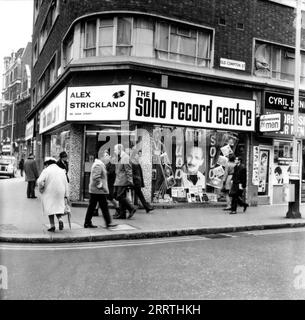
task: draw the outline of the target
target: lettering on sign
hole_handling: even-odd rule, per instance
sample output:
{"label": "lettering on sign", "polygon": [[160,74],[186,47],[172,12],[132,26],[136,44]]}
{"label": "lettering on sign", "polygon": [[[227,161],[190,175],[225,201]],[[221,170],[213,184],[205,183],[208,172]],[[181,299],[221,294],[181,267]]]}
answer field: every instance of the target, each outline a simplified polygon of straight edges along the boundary
{"label": "lettering on sign", "polygon": [[170,125],[179,125],[209,128],[218,128],[221,126],[222,129],[237,129],[245,131],[254,131],[255,119],[255,102],[252,100],[243,100],[224,97],[213,96],[162,89],[132,86],[131,93],[130,120],[157,123],[162,123]]}
{"label": "lettering on sign", "polygon": [[68,88],[67,115],[67,120],[71,121],[96,120],[128,120],[128,105],[129,89],[128,85],[119,85],[117,86],[103,86],[81,87],[72,87]]}

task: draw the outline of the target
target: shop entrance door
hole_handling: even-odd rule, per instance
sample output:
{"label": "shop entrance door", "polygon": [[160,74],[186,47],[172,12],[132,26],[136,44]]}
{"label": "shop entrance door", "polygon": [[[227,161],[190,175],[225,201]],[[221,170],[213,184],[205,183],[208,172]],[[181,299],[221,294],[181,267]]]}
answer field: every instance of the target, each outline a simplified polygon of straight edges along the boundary
{"label": "shop entrance door", "polygon": [[270,146],[266,146],[260,145],[259,148],[259,174],[258,197],[258,203],[259,205],[264,204],[271,204],[272,202],[272,183],[270,183],[270,178],[273,159],[273,148]]}

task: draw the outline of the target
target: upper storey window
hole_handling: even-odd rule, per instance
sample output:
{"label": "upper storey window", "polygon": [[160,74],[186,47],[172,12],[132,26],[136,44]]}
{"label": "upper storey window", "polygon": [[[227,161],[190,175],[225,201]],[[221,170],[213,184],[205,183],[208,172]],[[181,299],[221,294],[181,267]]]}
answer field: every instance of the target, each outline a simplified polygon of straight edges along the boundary
{"label": "upper storey window", "polygon": [[156,50],[158,58],[191,64],[208,67],[210,63],[211,37],[209,32],[200,31],[192,28],[165,23],[157,23],[156,36]]}
{"label": "upper storey window", "polygon": [[[259,77],[264,77],[282,80],[294,81],[295,56],[294,49],[286,47],[258,41],[256,44],[255,49],[254,74]],[[305,81],[305,55],[302,51],[301,56],[301,82],[304,83]]]}
{"label": "upper storey window", "polygon": [[[81,48],[79,57],[71,57],[76,59],[97,56],[101,57],[112,56],[130,56],[147,57],[205,67],[211,67],[211,57],[213,38],[213,34],[212,30],[186,25],[180,23],[163,21],[149,17],[125,17],[121,17],[102,18],[92,19],[81,22]],[[63,50],[67,50],[65,45],[66,41],[64,41]],[[76,48],[75,52],[79,52]]]}
{"label": "upper storey window", "polygon": [[41,51],[47,39],[59,13],[59,0],[52,0],[46,17],[44,21],[43,25],[40,32],[39,39],[39,52]]}

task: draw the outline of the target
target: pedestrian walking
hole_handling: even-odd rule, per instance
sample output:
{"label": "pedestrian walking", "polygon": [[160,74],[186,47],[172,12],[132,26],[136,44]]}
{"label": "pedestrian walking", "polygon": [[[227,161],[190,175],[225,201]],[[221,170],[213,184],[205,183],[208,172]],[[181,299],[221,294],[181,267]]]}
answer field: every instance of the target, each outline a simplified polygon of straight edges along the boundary
{"label": "pedestrian walking", "polygon": [[23,156],[19,162],[19,168],[21,177],[23,177],[24,169],[24,159]]}
{"label": "pedestrian walking", "polygon": [[98,202],[101,209],[107,228],[114,227],[118,225],[112,223],[111,218],[108,207],[107,196],[109,192],[107,180],[107,172],[105,164],[104,165],[105,159],[105,153],[102,153],[100,159],[95,159],[91,169],[90,179],[89,184],[89,196],[90,194],[89,202],[84,223],[84,228],[96,228],[98,227],[92,224],[92,218],[96,207]]}
{"label": "pedestrian walking", "polygon": [[[132,168],[129,156],[124,152],[124,148],[122,144],[118,144],[114,146],[114,153],[117,159],[116,164],[116,177],[114,185],[115,187],[115,198],[119,201],[119,205],[120,215],[116,218],[121,219],[131,218],[135,214],[136,210],[132,203],[127,195],[128,190],[133,187],[133,179]],[[127,209],[129,213],[126,218],[125,210]]]}
{"label": "pedestrian walking", "polygon": [[243,194],[246,187],[246,168],[241,164],[242,160],[240,157],[236,157],[235,160],[235,165],[233,174],[232,179],[232,186],[230,191],[230,195],[232,198],[231,210],[230,214],[236,214],[237,206],[238,205],[242,206],[244,208],[244,212],[246,211],[248,206],[250,206],[241,198],[243,198]]}
{"label": "pedestrian walking", "polygon": [[105,164],[107,172],[107,180],[109,193],[107,197],[109,201],[113,204],[114,207],[116,212],[114,216],[112,217],[116,218],[120,214],[118,201],[115,199],[114,194],[114,185],[116,176],[115,172],[116,168],[115,164],[113,163],[114,161],[107,150],[104,153]]}
{"label": "pedestrian walking", "polygon": [[139,154],[137,150],[133,150],[131,156],[132,169],[133,177],[134,191],[135,195],[139,198],[143,206],[147,213],[148,213],[153,210],[153,207],[146,200],[142,192],[141,188],[145,187],[144,186],[143,172],[141,166],[139,162]]}
{"label": "pedestrian walking", "polygon": [[222,209],[226,211],[232,210],[231,209],[231,198],[229,194],[232,186],[232,179],[234,171],[235,163],[235,156],[234,154],[230,154],[229,157],[228,162],[225,167],[225,171],[223,181],[223,188],[222,190],[226,198],[226,208]]}
{"label": "pedestrian walking", "polygon": [[43,214],[49,216],[50,228],[47,230],[50,232],[55,232],[55,214],[57,218],[59,226],[59,230],[63,230],[64,226],[62,219],[62,215],[64,214],[65,206],[69,202],[68,195],[68,183],[66,178],[65,171],[59,167],[56,163],[56,159],[51,157],[46,157],[44,164],[45,168],[43,170],[37,181],[38,187],[41,194],[41,198],[43,210]]}
{"label": "pedestrian walking", "polygon": [[67,153],[64,151],[59,154],[59,160],[57,161],[57,165],[61,168],[65,170],[67,181],[69,184],[69,180],[68,173],[69,169],[68,160],[67,162],[68,157]]}
{"label": "pedestrian walking", "polygon": [[32,153],[30,153],[24,164],[24,171],[26,176],[24,180],[28,182],[27,189],[27,198],[37,198],[35,195],[35,190],[36,180],[38,179],[39,175],[36,162]]}

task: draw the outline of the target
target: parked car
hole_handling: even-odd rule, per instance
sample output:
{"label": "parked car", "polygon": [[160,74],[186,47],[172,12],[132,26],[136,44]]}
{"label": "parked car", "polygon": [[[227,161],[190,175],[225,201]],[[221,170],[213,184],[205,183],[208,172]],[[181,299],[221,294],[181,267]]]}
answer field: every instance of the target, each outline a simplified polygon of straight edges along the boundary
{"label": "parked car", "polygon": [[12,178],[16,177],[17,171],[17,161],[15,157],[13,156],[0,155],[0,176],[8,176],[11,178]]}

